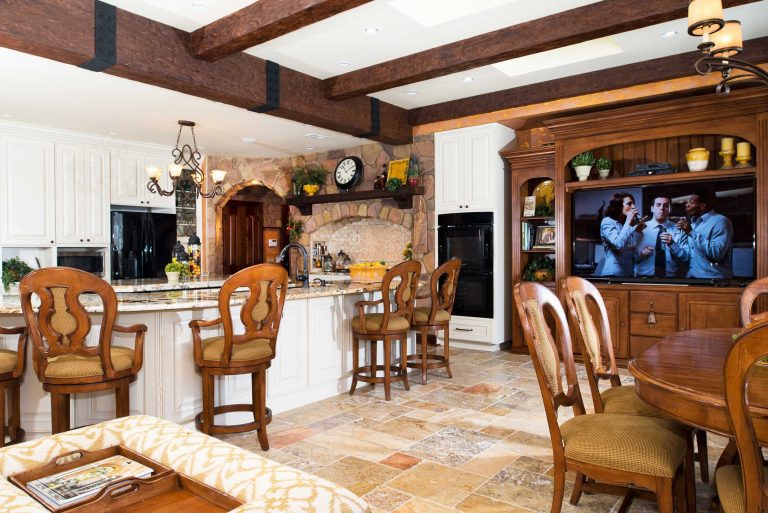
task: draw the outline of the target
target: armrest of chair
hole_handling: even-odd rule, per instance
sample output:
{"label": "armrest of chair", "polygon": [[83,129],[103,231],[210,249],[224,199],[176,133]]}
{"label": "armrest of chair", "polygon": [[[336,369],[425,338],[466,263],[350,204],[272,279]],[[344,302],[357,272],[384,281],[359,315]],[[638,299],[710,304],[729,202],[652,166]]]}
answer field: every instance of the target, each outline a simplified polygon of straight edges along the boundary
{"label": "armrest of chair", "polygon": [[26,347],[28,339],[28,333],[27,328],[22,326],[23,327],[5,328],[0,326],[0,334],[5,335],[19,335],[17,346],[17,363],[16,368],[13,373],[14,378],[19,377],[23,372],[26,351]]}
{"label": "armrest of chair", "polygon": [[119,333],[131,333],[135,334],[134,355],[134,360],[132,368],[132,372],[138,372],[143,363],[143,349],[145,334],[147,330],[147,326],[143,324],[139,324],[128,326],[123,326],[115,324],[113,326],[113,331]]}
{"label": "armrest of chair", "polygon": [[367,332],[365,314],[365,306],[375,306],[383,303],[383,299],[373,301],[359,301],[355,303],[355,307],[357,308],[360,319],[361,327],[363,333]]}
{"label": "armrest of chair", "polygon": [[209,321],[203,320],[193,320],[189,322],[189,326],[191,329],[193,337],[193,347],[196,364],[202,361],[202,354],[200,330],[202,328],[210,328],[222,324],[222,318],[217,318]]}

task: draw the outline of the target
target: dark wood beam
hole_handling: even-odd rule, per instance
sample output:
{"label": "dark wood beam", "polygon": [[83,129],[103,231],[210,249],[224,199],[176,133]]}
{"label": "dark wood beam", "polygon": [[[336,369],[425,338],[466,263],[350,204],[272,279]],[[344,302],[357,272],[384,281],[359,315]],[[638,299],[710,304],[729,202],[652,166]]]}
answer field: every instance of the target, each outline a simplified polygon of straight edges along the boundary
{"label": "dark wood beam", "polygon": [[[606,0],[530,21],[374,65],[325,80],[327,98],[340,100],[434,78],[520,57],[682,18],[687,17],[687,2],[664,0]],[[759,0],[724,0],[724,7],[730,7],[754,2]]]}
{"label": "dark wood beam", "polygon": [[265,42],[371,1],[372,0],[260,0],[252,4],[196,30],[190,34],[190,50],[195,57],[211,61],[236,53]]}
{"label": "dark wood beam", "polygon": [[[369,97],[361,97],[341,102],[324,99],[322,81],[305,74],[286,68],[279,69],[279,102],[274,93],[268,95],[266,61],[242,52],[210,63],[189,55],[187,46],[189,34],[158,22],[91,0],[0,0],[0,46],[78,66],[87,65],[113,75],[248,109],[260,108],[271,109],[268,114],[386,143],[399,144],[412,141],[412,131],[407,122],[407,110],[378,101],[378,121],[374,115],[376,109]],[[97,5],[115,13],[114,55],[110,60],[109,51],[97,51],[95,41],[95,14]],[[101,45],[109,47],[109,23],[100,23]]]}
{"label": "dark wood beam", "polygon": [[[414,126],[517,107],[584,95],[695,75],[694,64],[702,55],[699,51],[685,53],[552,80],[423,107],[409,111],[409,121]],[[751,40],[745,42],[742,57],[750,62],[761,63],[768,62],[768,36]]]}

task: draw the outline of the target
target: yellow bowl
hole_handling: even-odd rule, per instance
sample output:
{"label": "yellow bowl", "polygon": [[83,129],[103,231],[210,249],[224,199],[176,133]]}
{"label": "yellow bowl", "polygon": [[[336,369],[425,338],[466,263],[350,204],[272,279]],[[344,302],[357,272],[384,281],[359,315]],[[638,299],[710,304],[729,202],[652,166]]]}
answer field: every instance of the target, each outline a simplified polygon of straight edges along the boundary
{"label": "yellow bowl", "polygon": [[319,190],[320,186],[315,184],[307,184],[303,186],[303,190],[307,193],[307,195],[311,196],[313,195]]}
{"label": "yellow bowl", "polygon": [[350,277],[352,281],[371,282],[380,282],[383,278],[387,270],[386,266],[382,264],[370,262],[371,263],[361,263],[349,265]]}

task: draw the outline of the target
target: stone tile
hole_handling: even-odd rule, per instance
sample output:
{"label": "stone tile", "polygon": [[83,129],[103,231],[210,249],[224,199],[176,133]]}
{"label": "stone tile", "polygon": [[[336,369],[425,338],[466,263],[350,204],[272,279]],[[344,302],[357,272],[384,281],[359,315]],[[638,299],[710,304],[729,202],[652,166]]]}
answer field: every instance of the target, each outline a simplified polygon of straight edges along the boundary
{"label": "stone tile", "polygon": [[406,470],[418,464],[422,461],[420,458],[403,453],[396,453],[378,462],[400,470]]}
{"label": "stone tile", "polygon": [[551,478],[531,472],[516,470],[512,468],[505,468],[476,490],[478,494],[500,501],[519,506],[538,512],[544,513],[550,510],[554,483]]}
{"label": "stone tile", "polygon": [[508,437],[516,431],[509,429],[493,425],[489,425],[480,430],[482,433],[502,439]]}
{"label": "stone tile", "polygon": [[[283,451],[294,456],[319,463],[321,465],[327,465],[341,458],[343,456],[336,450],[303,441],[301,441],[292,445],[285,447]],[[269,451],[271,455],[272,450]]]}
{"label": "stone tile", "polygon": [[465,393],[479,394],[483,394],[485,395],[497,392],[501,389],[501,386],[499,385],[484,383],[479,383],[479,384],[464,389]]}
{"label": "stone tile", "polygon": [[402,449],[412,442],[407,440],[354,425],[345,425],[316,435],[306,440],[308,442],[328,448],[337,450],[341,453],[372,461],[378,461]]}
{"label": "stone tile", "polygon": [[420,440],[444,428],[444,426],[403,416],[397,418],[378,425],[372,428],[375,431],[386,433],[403,438],[415,441]]}
{"label": "stone tile", "polygon": [[406,448],[405,452],[449,466],[461,466],[480,453],[497,443],[498,439],[476,432],[453,427],[448,427]]}
{"label": "stone tile", "polygon": [[476,494],[472,494],[456,506],[457,510],[463,513],[530,513],[530,510],[512,505]]}
{"label": "stone tile", "polygon": [[398,474],[397,470],[386,466],[352,457],[346,457],[316,472],[315,475],[327,479],[348,489],[357,495],[361,496],[390,480]]}
{"label": "stone tile", "polygon": [[313,474],[317,474],[324,466],[314,461],[302,458],[297,458],[286,464],[289,466],[308,473]]}
{"label": "stone tile", "polygon": [[[423,462],[402,474],[391,481],[388,486],[405,492],[417,497],[429,500],[444,506],[453,506],[475,491],[487,478],[431,462]],[[414,510],[422,513],[428,509]]]}
{"label": "stone tile", "polygon": [[310,424],[310,427],[319,430],[327,430],[362,418],[357,414],[345,412],[337,415],[332,416]]}
{"label": "stone tile", "polygon": [[383,512],[390,512],[401,506],[412,498],[410,495],[401,492],[384,486],[382,486],[364,495],[363,498],[372,508],[375,508]]}
{"label": "stone tile", "polygon": [[479,430],[499,420],[498,416],[481,411],[476,411],[459,408],[455,408],[444,413],[438,415],[432,418],[430,422],[471,430]]}
{"label": "stone tile", "polygon": [[496,445],[480,453],[459,468],[472,473],[488,477],[493,477],[501,470],[520,458],[520,455],[509,449]]}
{"label": "stone tile", "polygon": [[[376,401],[352,410],[352,413],[361,417],[380,421],[384,421],[401,416],[409,411],[409,408],[402,405],[392,404],[390,402],[380,401]],[[379,387],[383,390],[383,387]]]}
{"label": "stone tile", "polygon": [[497,401],[480,395],[474,394],[469,394],[443,389],[439,389],[421,396],[420,400],[424,401],[437,403],[452,407],[459,407],[479,411]]}
{"label": "stone tile", "polygon": [[269,434],[269,441],[270,447],[280,449],[300,441],[319,432],[317,429],[306,427],[298,427],[292,429],[286,430],[273,434]]}
{"label": "stone tile", "polygon": [[403,405],[408,407],[421,409],[435,412],[440,413],[447,411],[451,409],[450,407],[443,404],[433,403],[423,401],[419,400],[413,400],[403,403]]}
{"label": "stone tile", "polygon": [[394,511],[394,513],[456,513],[457,510],[440,505],[430,501],[419,498],[414,498],[401,507]]}
{"label": "stone tile", "polygon": [[503,446],[521,455],[537,458],[548,462],[552,462],[552,451],[551,438],[522,431],[517,431],[499,443]]}

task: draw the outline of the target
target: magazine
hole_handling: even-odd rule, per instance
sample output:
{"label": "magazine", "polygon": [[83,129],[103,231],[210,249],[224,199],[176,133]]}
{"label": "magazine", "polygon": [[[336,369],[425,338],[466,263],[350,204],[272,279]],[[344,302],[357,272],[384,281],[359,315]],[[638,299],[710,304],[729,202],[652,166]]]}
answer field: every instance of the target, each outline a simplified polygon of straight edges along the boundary
{"label": "magazine", "polygon": [[105,486],[117,480],[133,477],[141,478],[149,476],[153,472],[151,468],[121,455],[116,455],[86,465],[28,482],[27,487],[45,501],[57,508],[89,497],[97,493]]}

